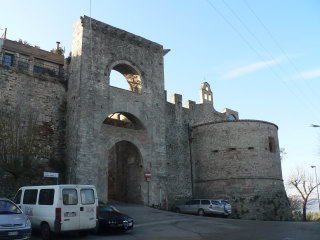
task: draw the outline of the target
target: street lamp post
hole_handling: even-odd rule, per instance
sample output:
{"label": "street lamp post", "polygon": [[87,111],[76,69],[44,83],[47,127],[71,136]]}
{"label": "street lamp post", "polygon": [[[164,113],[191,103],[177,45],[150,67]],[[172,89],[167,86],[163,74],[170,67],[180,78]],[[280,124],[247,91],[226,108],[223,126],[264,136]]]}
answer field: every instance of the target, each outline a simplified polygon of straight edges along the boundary
{"label": "street lamp post", "polygon": [[318,184],[317,177],[316,166],[312,166],[310,167],[315,169],[316,182],[317,190],[318,203],[319,207],[319,213],[320,211],[320,204],[319,197]]}

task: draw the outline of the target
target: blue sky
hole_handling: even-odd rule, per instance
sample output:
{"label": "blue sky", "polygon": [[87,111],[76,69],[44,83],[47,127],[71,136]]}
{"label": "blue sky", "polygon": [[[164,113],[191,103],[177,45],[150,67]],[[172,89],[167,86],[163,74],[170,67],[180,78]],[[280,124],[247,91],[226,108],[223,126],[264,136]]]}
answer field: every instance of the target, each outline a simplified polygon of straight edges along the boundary
{"label": "blue sky", "polygon": [[[282,163],[284,179],[297,166],[305,166],[313,175],[312,165],[318,166],[320,171],[320,128],[310,128],[310,124],[320,124],[320,26],[320,1],[316,0],[163,0],[119,0],[115,1],[99,0],[91,0],[91,17],[161,44],[172,51],[165,56],[165,87],[169,96],[173,93],[183,94],[183,101],[190,99],[199,102],[199,90],[201,82],[206,81],[210,83],[213,93],[214,108],[219,111],[226,107],[238,111],[241,119],[255,119],[273,122],[279,126],[280,145],[287,153]],[[51,1],[47,0],[36,0],[24,1],[12,0],[1,2],[0,29],[8,28],[6,37],[13,40],[23,39],[46,50],[54,49],[59,40],[68,54],[71,49],[73,25],[82,15],[90,15],[90,0]]]}

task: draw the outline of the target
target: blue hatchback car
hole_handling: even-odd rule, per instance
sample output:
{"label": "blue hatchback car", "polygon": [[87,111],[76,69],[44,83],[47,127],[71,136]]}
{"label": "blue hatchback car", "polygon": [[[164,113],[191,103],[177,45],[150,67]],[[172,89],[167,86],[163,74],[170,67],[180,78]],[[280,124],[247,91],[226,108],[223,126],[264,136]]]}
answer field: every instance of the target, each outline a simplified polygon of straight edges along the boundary
{"label": "blue hatchback car", "polygon": [[10,200],[6,198],[0,198],[0,239],[10,240],[14,240],[18,239],[27,240],[31,238],[31,223],[27,216],[17,207],[15,203]]}

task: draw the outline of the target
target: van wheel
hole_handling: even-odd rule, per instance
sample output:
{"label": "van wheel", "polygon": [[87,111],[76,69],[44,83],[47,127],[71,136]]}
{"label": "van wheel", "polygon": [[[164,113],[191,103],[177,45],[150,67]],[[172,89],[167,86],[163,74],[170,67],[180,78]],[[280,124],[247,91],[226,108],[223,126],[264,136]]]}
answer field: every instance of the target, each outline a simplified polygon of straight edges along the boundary
{"label": "van wheel", "polygon": [[41,226],[41,235],[43,240],[50,240],[51,238],[51,233],[49,225],[46,223],[42,223]]}
{"label": "van wheel", "polygon": [[180,209],[178,208],[176,208],[175,211],[176,213],[180,213]]}
{"label": "van wheel", "polygon": [[204,210],[203,209],[199,209],[198,212],[199,217],[200,216],[204,216],[205,214]]}

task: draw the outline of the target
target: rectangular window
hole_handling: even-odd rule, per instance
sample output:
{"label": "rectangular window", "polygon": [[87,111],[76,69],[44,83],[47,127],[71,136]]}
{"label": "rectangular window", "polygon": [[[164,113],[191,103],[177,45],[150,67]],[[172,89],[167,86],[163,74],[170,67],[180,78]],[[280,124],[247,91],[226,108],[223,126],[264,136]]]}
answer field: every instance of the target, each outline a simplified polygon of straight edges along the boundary
{"label": "rectangular window", "polygon": [[41,74],[45,74],[45,68],[38,66],[35,65],[34,68],[34,72],[37,73]]}
{"label": "rectangular window", "polygon": [[7,66],[13,66],[13,54],[5,53],[4,55],[3,64]]}
{"label": "rectangular window", "polygon": [[272,152],[276,152],[276,150],[275,141],[273,137],[270,137],[268,138],[269,142],[269,151]]}
{"label": "rectangular window", "polygon": [[20,204],[21,200],[22,190],[19,190],[14,198],[14,200],[13,200],[16,204]]}
{"label": "rectangular window", "polygon": [[25,190],[24,193],[23,204],[36,204],[38,191],[37,189],[33,189],[31,190]]}
{"label": "rectangular window", "polygon": [[40,191],[39,198],[39,202],[38,200],[39,205],[53,205],[54,199],[54,189],[41,189]]}
{"label": "rectangular window", "polygon": [[85,205],[90,204],[94,204],[95,202],[94,192],[93,189],[81,189],[81,203]]}
{"label": "rectangular window", "polygon": [[204,205],[210,205],[210,201],[208,200],[201,200],[201,204]]}
{"label": "rectangular window", "polygon": [[63,204],[66,205],[76,205],[78,204],[78,200],[77,191],[76,189],[63,189],[62,193],[63,197]]}
{"label": "rectangular window", "polygon": [[199,205],[200,204],[200,200],[192,200],[191,203],[191,205]]}

